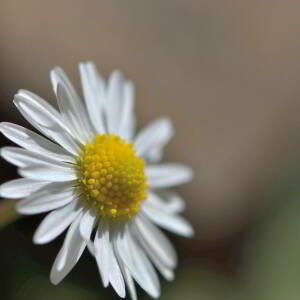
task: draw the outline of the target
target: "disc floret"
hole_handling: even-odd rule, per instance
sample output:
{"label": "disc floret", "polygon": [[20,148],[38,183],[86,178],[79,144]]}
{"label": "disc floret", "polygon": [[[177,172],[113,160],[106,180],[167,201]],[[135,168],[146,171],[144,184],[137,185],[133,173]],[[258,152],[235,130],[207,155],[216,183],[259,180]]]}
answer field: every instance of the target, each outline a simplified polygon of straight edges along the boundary
{"label": "disc floret", "polygon": [[84,204],[90,208],[93,208],[98,215],[111,218],[130,218],[139,212],[142,203],[147,197],[147,193],[148,187],[145,172],[145,164],[144,160],[137,156],[134,145],[125,141],[118,136],[109,134],[98,134],[92,142],[83,146],[81,153],[78,159],[79,173],[79,183],[81,194]]}

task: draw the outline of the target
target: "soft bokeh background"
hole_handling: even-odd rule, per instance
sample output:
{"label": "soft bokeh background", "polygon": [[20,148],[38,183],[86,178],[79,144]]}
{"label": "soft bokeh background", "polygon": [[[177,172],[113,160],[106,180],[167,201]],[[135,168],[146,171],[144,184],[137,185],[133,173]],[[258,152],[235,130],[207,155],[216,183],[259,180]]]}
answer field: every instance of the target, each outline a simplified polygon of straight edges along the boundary
{"label": "soft bokeh background", "polygon": [[[188,240],[169,235],[179,251],[180,261],[175,281],[171,283],[162,282],[162,299],[212,300],[227,299],[258,299],[265,300],[300,299],[300,155],[299,119],[300,103],[300,2],[292,0],[217,1],[213,0],[175,0],[155,1],[143,0],[79,1],[0,0],[0,116],[2,120],[25,124],[12,103],[13,96],[19,88],[30,89],[56,105],[48,77],[49,70],[56,65],[63,66],[79,90],[78,61],[94,60],[102,73],[107,76],[115,68],[121,69],[125,75],[135,81],[137,89],[137,111],[139,128],[160,115],[169,115],[174,122],[177,134],[168,147],[165,159],[169,161],[182,161],[194,167],[195,181],[178,189],[187,201],[186,215],[197,229],[195,239]],[[20,219],[0,230],[0,299],[85,299],[117,299],[113,292],[102,288],[95,263],[87,253],[70,275],[57,287],[50,284],[47,274],[63,239],[44,246],[34,246],[30,240],[41,216]],[[16,177],[15,169],[1,160],[1,182]],[[0,216],[8,216],[12,212],[1,205]],[[148,299],[144,292],[139,290],[139,299]],[[1,137],[1,145],[10,143]]]}

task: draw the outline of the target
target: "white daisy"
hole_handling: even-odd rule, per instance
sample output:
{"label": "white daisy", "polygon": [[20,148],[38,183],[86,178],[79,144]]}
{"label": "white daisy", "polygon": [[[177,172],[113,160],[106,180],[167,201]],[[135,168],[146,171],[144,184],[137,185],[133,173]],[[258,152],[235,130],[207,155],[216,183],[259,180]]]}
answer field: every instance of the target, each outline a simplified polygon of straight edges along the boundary
{"label": "white daisy", "polygon": [[107,84],[98,73],[92,62],[79,64],[84,100],[79,97],[63,70],[58,67],[51,71],[50,76],[59,107],[59,112],[37,95],[22,89],[14,96],[14,102],[20,112],[27,121],[45,137],[23,127],[5,122],[1,123],[0,130],[8,138],[21,147],[5,147],[1,149],[1,156],[18,167],[19,174],[23,177],[3,184],[0,188],[1,197],[17,199],[22,198],[17,204],[17,211],[23,214],[36,214],[51,211],[43,220],[34,234],[33,241],[37,244],[44,244],[53,240],[68,228],[64,242],[56,258],[51,271],[50,279],[53,284],[58,284],[73,268],[87,246],[96,260],[102,281],[106,288],[110,283],[120,297],[126,297],[125,285],[133,299],[137,298],[133,279],[152,297],[157,298],[160,294],[160,285],[158,276],[153,266],[168,280],[172,280],[177,261],[176,252],[166,237],[154,224],[173,232],[185,236],[192,236],[193,230],[189,223],[178,215],[184,208],[184,203],[178,195],[164,189],[187,182],[192,178],[192,169],[180,164],[157,164],[162,156],[163,148],[173,135],[173,128],[168,118],[159,118],[135,136],[134,89],[132,82],[125,80],[119,71],[112,72]]}

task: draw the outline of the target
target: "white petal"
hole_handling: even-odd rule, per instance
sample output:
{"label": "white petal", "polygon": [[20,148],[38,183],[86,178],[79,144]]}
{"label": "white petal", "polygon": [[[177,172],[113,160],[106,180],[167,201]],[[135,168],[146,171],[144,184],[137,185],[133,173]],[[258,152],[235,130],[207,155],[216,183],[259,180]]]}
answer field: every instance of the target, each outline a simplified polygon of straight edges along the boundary
{"label": "white petal", "polygon": [[110,258],[109,249],[109,229],[107,221],[103,218],[102,218],[95,236],[94,243],[96,252],[95,255],[96,260],[99,271],[104,287],[107,287],[109,283]]}
{"label": "white petal", "polygon": [[110,242],[108,245],[110,260],[109,258],[110,264],[109,281],[118,295],[122,298],[126,297],[125,285],[123,277],[112,246]]}
{"label": "white petal", "polygon": [[69,168],[71,164],[52,159],[50,155],[42,154],[35,153],[28,150],[17,147],[3,147],[0,153],[3,158],[9,162],[19,167],[28,167],[38,165],[51,165],[61,167]]}
{"label": "white petal", "polygon": [[30,130],[18,125],[11,123],[5,122],[0,123],[0,131],[9,139],[20,146],[30,151],[42,154],[51,155],[51,158],[61,161],[73,162],[74,160],[72,156],[68,154],[65,150],[56,144],[41,136]]}
{"label": "white petal", "polygon": [[[52,124],[53,120],[54,121],[67,131],[69,131],[69,128],[65,126],[65,124],[62,119],[59,113],[56,109],[43,99],[37,95],[29,91],[21,89],[18,92],[15,96],[16,102],[25,103],[23,104],[28,104],[28,107],[30,107],[34,108],[33,112],[40,111],[40,115],[37,116],[38,119],[43,126],[48,127]],[[53,119],[50,123],[49,121],[49,117]]]}
{"label": "white petal", "polygon": [[118,134],[118,130],[120,125],[120,116],[122,103],[123,91],[123,79],[122,74],[118,71],[114,71],[109,78],[107,96],[108,100],[107,101],[107,118],[108,132],[112,134]]}
{"label": "white petal", "polygon": [[50,182],[42,181],[37,181],[29,179],[23,178],[19,179],[16,179],[5,183],[0,186],[0,196],[6,198],[16,199],[26,197],[48,184]]}
{"label": "white petal", "polygon": [[129,270],[125,264],[120,261],[119,260],[119,265],[122,271],[123,276],[131,298],[133,300],[137,300],[137,296],[134,282]]}
{"label": "white petal", "polygon": [[76,156],[79,151],[79,147],[78,143],[74,138],[70,129],[66,126],[58,112],[46,102],[42,99],[35,95],[27,91],[21,90],[14,98],[14,102],[17,107],[25,119],[30,123],[38,130],[45,135],[62,146],[65,149],[72,154]]}
{"label": "white petal", "polygon": [[120,119],[119,133],[120,137],[121,137],[126,140],[131,140],[134,134],[135,128],[134,103],[135,101],[135,95],[134,86],[132,82],[128,81],[124,83],[124,96],[122,109]]}
{"label": "white petal", "polygon": [[167,213],[173,214],[174,213],[178,213],[183,211],[185,207],[185,204],[183,200],[180,196],[173,192],[165,191],[161,191],[159,194],[151,192],[149,192],[147,200],[150,203],[158,209],[162,210]]}
{"label": "white petal", "polygon": [[142,240],[141,243],[145,251],[146,252],[157,269],[166,280],[171,281],[174,279],[174,270],[164,265],[161,261],[159,257],[155,256],[153,252],[151,252],[149,248],[148,249]]}
{"label": "white petal", "polygon": [[149,203],[149,202],[144,204],[143,211],[152,221],[163,228],[168,230],[179,235],[189,237],[193,236],[194,232],[194,231],[192,227],[189,222],[182,217],[174,214],[165,213],[164,211],[158,209],[154,206]]}
{"label": "white petal", "polygon": [[155,226],[146,218],[141,215],[136,217],[134,222],[139,233],[143,238],[144,242],[148,245],[149,250],[155,254],[155,256],[159,257],[163,264],[170,268],[175,268],[177,264],[177,256],[176,252],[174,248],[166,236]]}
{"label": "white petal", "polygon": [[75,170],[72,168],[61,167],[61,166],[48,165],[44,164],[46,165],[37,165],[30,167],[26,167],[18,170],[19,175],[28,178],[35,180],[42,180],[54,182],[60,182],[76,180],[77,176]]}
{"label": "white petal", "polygon": [[86,63],[80,63],[79,67],[81,78],[81,82],[83,89],[84,98],[88,113],[91,121],[97,133],[104,133],[105,131],[103,119],[103,115],[104,103],[106,95],[105,89],[105,85],[102,79],[96,69],[95,65],[90,62]]}
{"label": "white petal", "polygon": [[158,278],[156,273],[148,259],[143,252],[143,250],[135,243],[130,234],[129,230],[126,230],[123,235],[116,235],[114,240],[114,244],[117,254],[123,262],[128,268],[133,277],[144,290],[151,296],[155,298],[159,297],[160,293],[160,286]]}
{"label": "white petal", "polygon": [[161,256],[159,256],[159,254],[154,251],[152,245],[149,245],[145,238],[139,231],[134,224],[133,229],[136,237],[142,246],[145,251],[148,255],[153,263],[159,271],[165,278],[166,279],[170,281],[174,279],[174,273],[172,268],[167,266],[166,265],[163,260]]}
{"label": "white petal", "polygon": [[57,97],[58,103],[60,109],[64,119],[73,129],[79,137],[81,141],[86,141],[91,138],[93,132],[88,119],[86,111],[83,104],[81,100],[67,76],[61,68],[57,67],[50,72],[50,76],[54,91]]}
{"label": "white petal", "polygon": [[163,188],[181,184],[188,182],[192,179],[193,175],[191,168],[181,164],[169,163],[171,164],[151,165],[147,166],[146,169],[150,185],[154,188]]}
{"label": "white petal", "polygon": [[[154,264],[155,266],[162,275],[166,280],[170,281],[174,280],[175,275],[173,270],[169,268],[164,265],[163,264],[159,259],[159,258],[154,256],[153,253],[148,253],[151,260]],[[148,250],[147,252],[149,252]]]}
{"label": "white petal", "polygon": [[173,135],[174,131],[171,121],[167,118],[164,117],[154,121],[144,129],[138,134],[135,140],[137,151],[138,154],[142,156],[147,157],[147,155],[151,154],[151,150],[155,149],[157,151],[162,149],[169,141]]}
{"label": "white petal", "polygon": [[158,298],[160,295],[160,283],[157,275],[152,265],[143,251],[136,243],[131,236],[132,235],[128,235],[129,237],[128,241],[129,245],[129,247],[135,260],[135,262],[138,267],[140,275],[143,274],[146,278],[148,277],[149,282],[151,282],[153,286],[152,289],[148,290],[149,295],[153,297],[154,298]]}
{"label": "white petal", "polygon": [[160,162],[163,156],[163,147],[154,147],[150,149],[143,155],[144,159],[145,159],[151,163],[155,163]]}
{"label": "white petal", "polygon": [[[56,95],[59,108],[61,113],[64,118],[65,121],[73,131],[74,136],[78,137],[79,141],[84,144],[85,143],[93,136],[89,135],[87,135],[86,130],[83,129],[84,127],[81,116],[77,115],[75,111],[74,112],[73,100],[64,85],[58,82],[57,86]],[[82,111],[81,115],[85,114],[86,113],[84,108],[83,106],[81,107]]]}
{"label": "white petal", "polygon": [[71,225],[68,231],[64,241],[63,245],[58,254],[52,267],[50,275],[50,280],[53,284],[57,284],[62,281],[67,274],[71,271],[76,264],[80,258],[82,254],[85,249],[86,245],[85,241],[82,238],[79,231],[79,227],[80,221],[82,214],[80,214]]}
{"label": "white petal", "polygon": [[69,203],[74,200],[76,196],[72,187],[71,187],[69,182],[65,183],[52,183],[45,187],[41,190],[18,202],[16,206],[18,212],[22,214],[35,214],[49,211],[63,206]]}
{"label": "white petal", "polygon": [[95,250],[94,245],[90,239],[95,223],[96,219],[95,215],[90,211],[88,211],[90,210],[86,211],[81,220],[80,225],[80,233],[82,237],[86,242],[89,249],[92,255],[95,255]]}
{"label": "white petal", "polygon": [[44,244],[49,242],[53,240],[63,232],[73,221],[79,214],[83,208],[76,208],[77,203],[75,201],[62,208],[56,210],[48,214],[40,224],[36,231],[34,235],[33,240],[35,244]]}

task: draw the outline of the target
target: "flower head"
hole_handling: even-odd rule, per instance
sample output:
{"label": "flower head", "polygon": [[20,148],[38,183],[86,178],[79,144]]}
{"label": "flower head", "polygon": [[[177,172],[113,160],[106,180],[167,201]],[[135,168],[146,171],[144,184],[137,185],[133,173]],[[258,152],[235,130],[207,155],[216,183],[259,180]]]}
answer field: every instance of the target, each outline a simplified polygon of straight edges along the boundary
{"label": "flower head", "polygon": [[157,298],[160,294],[160,283],[153,265],[168,280],[173,279],[173,271],[177,263],[176,252],[168,240],[156,225],[181,235],[190,236],[194,233],[188,222],[178,215],[184,208],[184,203],[178,195],[165,189],[189,181],[192,177],[192,169],[180,164],[159,164],[165,146],[173,134],[173,128],[168,118],[159,118],[135,136],[134,95],[133,83],[124,79],[120,72],[113,72],[107,83],[99,75],[93,63],[79,64],[84,100],[80,98],[64,72],[59,68],[52,69],[50,76],[59,107],[59,112],[37,95],[21,89],[14,97],[14,102],[21,114],[41,135],[20,126],[5,122],[0,123],[0,131],[8,138],[21,147],[5,147],[1,149],[1,156],[18,167],[18,172],[23,178],[10,181],[0,186],[0,195],[5,198],[22,199],[17,202],[17,210],[23,214],[36,214],[51,211],[43,220],[36,231],[33,239],[35,244],[44,244],[53,240],[68,228],[64,242],[54,262],[50,276],[51,283],[57,284],[71,271],[87,247],[96,260],[103,284],[106,288],[110,283],[120,297],[125,297],[127,288],[132,298],[137,299],[133,278],[150,296]]}

